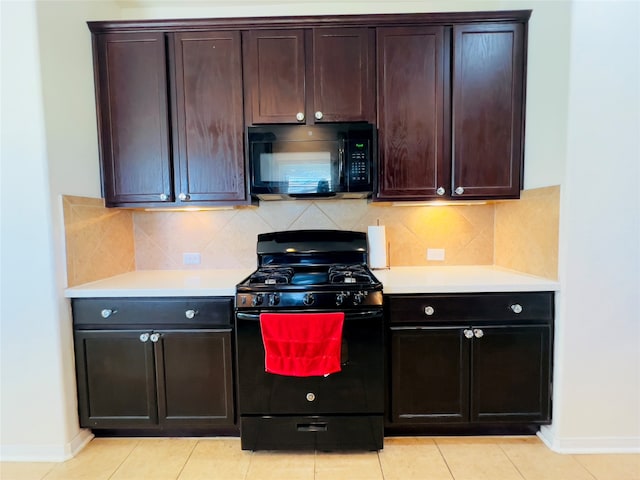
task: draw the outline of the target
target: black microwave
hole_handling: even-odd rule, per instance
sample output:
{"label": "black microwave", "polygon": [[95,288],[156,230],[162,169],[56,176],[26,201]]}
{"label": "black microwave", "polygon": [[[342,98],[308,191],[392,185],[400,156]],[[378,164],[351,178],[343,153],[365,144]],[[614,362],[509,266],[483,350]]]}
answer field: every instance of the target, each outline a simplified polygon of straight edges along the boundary
{"label": "black microwave", "polygon": [[275,125],[248,127],[248,149],[250,172],[250,190],[252,195],[264,200],[296,198],[363,198],[371,195],[373,188],[376,129],[373,125],[366,123],[337,123],[308,126],[304,125]]}

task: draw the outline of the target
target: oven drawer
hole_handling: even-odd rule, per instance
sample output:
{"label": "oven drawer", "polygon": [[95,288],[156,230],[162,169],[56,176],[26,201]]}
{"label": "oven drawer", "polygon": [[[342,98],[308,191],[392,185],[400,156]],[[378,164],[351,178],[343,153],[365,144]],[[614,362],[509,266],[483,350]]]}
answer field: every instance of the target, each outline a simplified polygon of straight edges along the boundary
{"label": "oven drawer", "polygon": [[379,450],[383,448],[383,415],[369,415],[357,416],[284,416],[280,417],[266,416],[257,416],[241,417],[241,449],[246,450],[305,450],[314,449],[323,451],[342,450]]}
{"label": "oven drawer", "polygon": [[487,321],[492,322],[527,323],[551,323],[554,311],[553,292],[511,292],[507,293],[449,294],[393,295],[385,296],[385,307],[391,324],[408,324],[446,322],[448,324],[459,322],[465,324]]}

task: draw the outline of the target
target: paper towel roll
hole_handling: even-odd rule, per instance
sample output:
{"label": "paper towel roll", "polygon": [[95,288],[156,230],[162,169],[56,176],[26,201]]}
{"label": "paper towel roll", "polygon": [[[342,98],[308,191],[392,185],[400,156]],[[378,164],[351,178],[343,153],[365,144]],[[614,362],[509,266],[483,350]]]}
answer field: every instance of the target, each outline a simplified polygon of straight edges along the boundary
{"label": "paper towel roll", "polygon": [[369,257],[369,264],[370,268],[387,268],[387,252],[385,228],[384,226],[369,226],[368,229]]}

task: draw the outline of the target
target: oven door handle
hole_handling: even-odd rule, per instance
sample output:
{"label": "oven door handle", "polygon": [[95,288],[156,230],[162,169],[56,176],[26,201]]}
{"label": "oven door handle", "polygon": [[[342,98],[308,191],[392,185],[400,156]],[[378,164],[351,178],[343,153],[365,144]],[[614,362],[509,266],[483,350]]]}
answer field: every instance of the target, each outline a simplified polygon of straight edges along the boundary
{"label": "oven door handle", "polygon": [[[345,312],[345,320],[371,317],[383,315],[381,310],[367,310],[365,311],[349,312]],[[240,320],[246,320],[257,321],[261,318],[259,313],[254,313],[236,312],[236,318]],[[286,312],[280,311],[277,313],[302,313],[298,311],[294,312]]]}

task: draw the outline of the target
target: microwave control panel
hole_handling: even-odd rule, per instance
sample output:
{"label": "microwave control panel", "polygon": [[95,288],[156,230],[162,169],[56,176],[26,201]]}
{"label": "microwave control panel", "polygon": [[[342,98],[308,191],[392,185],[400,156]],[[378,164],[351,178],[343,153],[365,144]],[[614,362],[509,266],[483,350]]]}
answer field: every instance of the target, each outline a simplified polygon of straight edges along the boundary
{"label": "microwave control panel", "polygon": [[370,168],[371,164],[369,144],[369,140],[350,140],[348,147],[348,181],[349,185],[368,185],[370,182]]}

